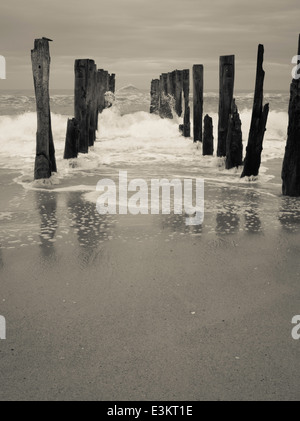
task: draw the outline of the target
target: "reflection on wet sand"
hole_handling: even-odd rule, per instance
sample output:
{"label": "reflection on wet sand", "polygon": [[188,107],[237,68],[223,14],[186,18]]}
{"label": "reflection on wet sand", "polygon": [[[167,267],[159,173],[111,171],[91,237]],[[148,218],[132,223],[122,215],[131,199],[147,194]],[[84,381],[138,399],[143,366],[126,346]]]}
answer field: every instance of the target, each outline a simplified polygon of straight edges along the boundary
{"label": "reflection on wet sand", "polygon": [[282,197],[281,206],[280,206],[278,218],[280,222],[282,227],[285,231],[292,232],[299,232],[300,228],[300,198]]}
{"label": "reflection on wet sand", "polygon": [[248,191],[246,194],[246,198],[245,203],[246,201],[244,217],[245,219],[245,229],[247,233],[252,234],[262,233],[261,220],[260,220],[258,211],[259,207],[259,203],[260,195],[253,191]]}
{"label": "reflection on wet sand", "polygon": [[226,205],[226,210],[224,211],[218,211],[216,218],[216,233],[221,235],[226,234],[233,234],[239,231],[240,218],[239,217],[236,211],[236,206],[234,205]]}
{"label": "reflection on wet sand", "polygon": [[102,242],[110,238],[111,234],[111,215],[98,215],[95,204],[88,202],[84,202],[78,194],[69,193],[67,199],[67,205],[70,218],[70,226],[76,234],[80,248],[78,256],[82,264],[85,266],[93,260],[98,253],[97,248]]}
{"label": "reflection on wet sand", "polygon": [[202,224],[196,225],[187,225],[186,220],[189,216],[189,215],[182,213],[184,214],[176,214],[172,213],[169,215],[161,215],[159,216],[160,220],[160,225],[163,229],[167,228],[171,230],[172,232],[177,233],[175,232],[181,233],[188,234],[186,233],[193,234],[201,234],[202,232]]}
{"label": "reflection on wet sand", "polygon": [[40,226],[40,232],[39,236],[40,240],[40,246],[42,253],[46,258],[52,256],[55,251],[54,243],[55,241],[55,236],[58,225],[56,213],[57,211],[57,199],[56,194],[50,194],[47,192],[42,192],[39,191],[35,192],[36,204],[41,219]]}

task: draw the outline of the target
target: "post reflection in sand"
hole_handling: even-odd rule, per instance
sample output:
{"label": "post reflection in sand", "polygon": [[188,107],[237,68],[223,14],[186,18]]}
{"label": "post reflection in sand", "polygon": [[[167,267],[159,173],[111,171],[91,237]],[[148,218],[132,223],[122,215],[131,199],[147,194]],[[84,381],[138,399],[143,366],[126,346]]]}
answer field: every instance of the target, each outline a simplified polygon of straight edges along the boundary
{"label": "post reflection in sand", "polygon": [[245,231],[250,234],[255,234],[262,233],[262,226],[258,211],[259,207],[259,205],[260,195],[254,191],[247,191],[245,201],[245,209],[244,213],[245,225]]}
{"label": "post reflection in sand", "polygon": [[104,241],[109,240],[112,236],[112,215],[99,215],[94,204],[89,202],[83,201],[79,193],[69,193],[66,202],[70,221],[69,225],[73,232],[75,232],[80,248],[78,253],[78,257],[82,265],[86,266],[94,259],[96,254],[99,252],[98,248]]}
{"label": "post reflection in sand", "polygon": [[40,248],[42,253],[45,257],[49,257],[53,255],[55,251],[55,236],[58,225],[57,218],[57,197],[55,193],[37,191],[35,192],[36,206],[40,215],[40,232],[39,236],[40,242]]}
{"label": "post reflection in sand", "polygon": [[300,199],[291,197],[282,197],[278,218],[281,224],[283,230],[290,232],[295,232],[295,233],[300,231]]}

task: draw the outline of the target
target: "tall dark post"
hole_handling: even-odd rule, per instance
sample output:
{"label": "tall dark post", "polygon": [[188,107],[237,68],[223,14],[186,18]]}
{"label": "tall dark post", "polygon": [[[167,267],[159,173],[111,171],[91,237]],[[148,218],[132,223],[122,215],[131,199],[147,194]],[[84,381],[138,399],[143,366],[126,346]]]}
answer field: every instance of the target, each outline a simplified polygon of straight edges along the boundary
{"label": "tall dark post", "polygon": [[237,107],[235,103],[235,98],[232,101],[231,113],[229,119],[227,136],[226,143],[226,158],[225,165],[226,169],[230,169],[242,165],[242,160],[243,148],[242,139],[241,122]]}
{"label": "tall dark post", "polygon": [[176,70],[175,73],[175,111],[178,116],[181,117],[182,113],[182,96],[183,86],[182,71],[178,70]]}
{"label": "tall dark post", "polygon": [[254,98],[250,128],[243,171],[241,177],[250,176],[257,176],[258,174],[261,161],[261,154],[263,147],[262,148],[263,141],[269,109],[269,104],[265,104],[263,108],[263,86],[265,73],[262,66],[263,64],[264,49],[263,45],[259,44],[258,48],[256,78]]}
{"label": "tall dark post", "polygon": [[109,91],[113,93],[115,93],[115,75],[114,73],[110,75],[109,76]]}
{"label": "tall dark post", "polygon": [[183,132],[183,136],[186,137],[190,137],[190,117],[189,96],[190,82],[189,73],[189,69],[184,69],[183,72],[183,86],[184,102],[185,108],[184,106],[184,111]]}
{"label": "tall dark post", "polygon": [[220,56],[219,71],[219,111],[218,134],[218,138],[217,157],[226,157],[226,140],[227,136],[228,126],[229,117],[231,109],[231,105],[233,97],[234,84],[235,64],[235,55],[229,55],[225,56]]}
{"label": "tall dark post", "polygon": [[160,102],[159,113],[162,118],[168,118],[172,119],[173,117],[169,101],[168,94],[168,75],[167,73],[163,73],[160,77],[160,81],[159,85],[160,89]]}
{"label": "tall dark post", "polygon": [[194,65],[193,68],[193,130],[194,142],[198,141],[202,142],[202,130],[203,108],[203,65]]}
{"label": "tall dark post", "polygon": [[150,107],[150,113],[158,114],[159,110],[159,80],[157,79],[155,79],[151,81],[151,89],[150,94],[151,98]]}
{"label": "tall dark post", "polygon": [[89,59],[77,59],[74,66],[75,76],[75,86],[74,107],[74,111],[75,119],[77,120],[80,133],[79,146],[79,153],[88,153],[89,139],[89,123],[87,101],[88,91],[87,93],[88,83],[88,77],[89,73],[88,71],[89,63]]}
{"label": "tall dark post", "polygon": [[213,155],[214,148],[213,141],[214,140],[213,133],[213,123],[212,118],[208,115],[206,114],[204,118],[204,130],[202,146],[202,154],[205,155]]}
{"label": "tall dark post", "polygon": [[[298,69],[290,85],[290,97],[288,114],[289,116],[288,133],[282,169],[282,194],[284,195],[298,197],[300,196],[300,119],[300,74]],[[298,58],[300,55],[300,35],[299,33],[298,48]],[[298,66],[300,62],[298,59]]]}
{"label": "tall dark post", "polygon": [[74,118],[72,119],[68,119],[67,126],[64,155],[64,159],[67,159],[76,158],[78,154],[79,146],[80,133],[77,120]]}
{"label": "tall dark post", "polygon": [[95,141],[98,115],[97,110],[97,94],[96,90],[97,78],[97,68],[94,60],[88,60],[88,73],[87,96],[88,121],[89,132],[88,133],[88,146],[93,146]]}
{"label": "tall dark post", "polygon": [[98,99],[98,111],[101,113],[105,107],[105,93],[110,90],[109,89],[109,80],[110,78],[108,72],[102,69],[99,69],[97,73],[97,79]]}
{"label": "tall dark post", "polygon": [[34,179],[50,178],[52,172],[57,172],[55,156],[55,152],[52,133],[50,109],[49,86],[50,61],[49,44],[50,39],[44,38],[34,40],[34,48],[31,52],[31,58],[35,92],[36,100],[37,120],[36,147],[36,153],[34,173]]}

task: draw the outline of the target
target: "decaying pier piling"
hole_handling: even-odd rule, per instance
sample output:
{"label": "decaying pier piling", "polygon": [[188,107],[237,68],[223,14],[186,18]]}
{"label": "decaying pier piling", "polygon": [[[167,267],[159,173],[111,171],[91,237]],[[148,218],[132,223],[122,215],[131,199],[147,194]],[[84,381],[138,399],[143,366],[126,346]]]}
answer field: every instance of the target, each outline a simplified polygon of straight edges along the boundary
{"label": "decaying pier piling", "polygon": [[194,142],[198,141],[202,142],[202,131],[203,109],[203,65],[194,65],[193,68],[193,136]]}
{"label": "decaying pier piling", "polygon": [[254,98],[251,122],[245,159],[243,171],[240,177],[251,176],[257,176],[261,162],[261,154],[263,147],[262,147],[269,109],[269,104],[263,105],[263,86],[265,73],[263,69],[263,65],[264,47],[260,43],[258,47],[256,78]]}
{"label": "decaying pier piling", "polygon": [[[282,177],[282,194],[284,195],[298,197],[300,196],[300,75],[299,71],[294,74],[290,87],[290,97],[288,113],[289,118],[287,139],[281,177]],[[299,33],[298,48],[298,59],[300,56],[300,35]],[[300,65],[300,59],[296,64]]]}
{"label": "decaying pier piling", "polygon": [[226,142],[228,127],[229,118],[231,110],[231,106],[233,97],[234,86],[235,66],[235,55],[229,55],[225,56],[220,56],[219,67],[219,113],[218,130],[218,134],[217,157],[226,157]]}
{"label": "decaying pier piling", "polygon": [[34,173],[34,179],[50,178],[51,174],[57,171],[56,164],[54,143],[52,134],[50,108],[49,85],[50,63],[49,42],[50,40],[46,38],[42,38],[34,40],[34,48],[31,52],[31,56],[35,93],[36,100],[37,120],[36,147],[36,153]]}
{"label": "decaying pier piling", "polygon": [[159,104],[160,98],[159,89],[159,79],[155,79],[151,81],[151,89],[150,93],[151,97],[150,106],[150,113],[158,114],[159,112]]}
{"label": "decaying pier piling", "polygon": [[[189,69],[177,70],[167,73],[162,73],[159,79],[153,79],[151,82],[150,97],[151,95],[150,106],[150,113],[154,113],[159,114],[161,118],[173,118],[175,114],[179,117],[183,116],[183,123],[179,127],[180,130],[185,137],[190,137],[190,115],[189,98],[190,86]],[[184,101],[184,108],[182,105],[182,101]]]}
{"label": "decaying pier piling", "polygon": [[88,153],[89,147],[93,146],[96,139],[96,132],[98,129],[98,113],[103,111],[106,106],[105,96],[108,92],[115,93],[115,74],[110,74],[106,71],[102,69],[98,70],[94,60],[86,59],[77,59],[74,64],[75,82],[74,107],[74,111],[75,119],[68,120],[66,138],[64,158],[67,159],[77,157],[78,153]]}
{"label": "decaying pier piling", "polygon": [[214,150],[214,146],[213,141],[214,141],[213,130],[213,122],[212,118],[208,115],[206,114],[204,118],[204,130],[203,135],[202,150],[202,154],[205,155],[213,155]]}
{"label": "decaying pier piling", "polygon": [[243,159],[243,149],[242,138],[241,121],[236,104],[235,103],[235,99],[233,98],[231,108],[231,113],[229,117],[228,128],[226,142],[226,153],[225,168],[230,169],[242,165]]}

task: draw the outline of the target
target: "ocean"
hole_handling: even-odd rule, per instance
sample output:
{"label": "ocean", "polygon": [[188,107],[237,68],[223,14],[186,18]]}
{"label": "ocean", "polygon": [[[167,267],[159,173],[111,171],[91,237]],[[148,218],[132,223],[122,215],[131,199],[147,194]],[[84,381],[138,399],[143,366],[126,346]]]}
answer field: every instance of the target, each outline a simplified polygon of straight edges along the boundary
{"label": "ocean", "polygon": [[[209,167],[209,173],[218,176],[220,172],[220,164],[217,158],[202,157],[201,150],[197,149],[193,142],[184,138],[179,134],[178,127],[181,119],[163,120],[156,116],[149,114],[150,100],[149,92],[139,90],[132,86],[126,86],[116,91],[116,100],[113,107],[104,111],[99,117],[99,129],[95,146],[87,156],[81,155],[77,161],[76,171],[97,171],[110,166],[122,168],[123,165],[159,164],[175,164],[179,171],[183,168],[194,169],[196,173],[206,175]],[[35,97],[32,91],[9,91],[0,93],[0,168],[18,170],[30,177],[33,173],[35,150],[36,116],[35,111]],[[270,103],[270,111],[262,156],[263,163],[272,158],[283,158],[287,129],[289,92],[266,92],[264,101]],[[74,100],[72,91],[51,91],[52,128],[56,152],[59,179],[71,175],[68,163],[63,161],[63,154],[67,119],[73,117]],[[251,116],[253,93],[239,91],[235,96],[242,122],[244,153],[247,142]],[[207,112],[213,119],[215,152],[217,148],[218,100],[218,92],[206,92],[204,96],[204,116]],[[226,172],[221,176],[226,179]]]}

